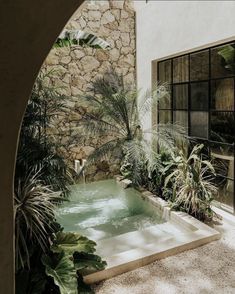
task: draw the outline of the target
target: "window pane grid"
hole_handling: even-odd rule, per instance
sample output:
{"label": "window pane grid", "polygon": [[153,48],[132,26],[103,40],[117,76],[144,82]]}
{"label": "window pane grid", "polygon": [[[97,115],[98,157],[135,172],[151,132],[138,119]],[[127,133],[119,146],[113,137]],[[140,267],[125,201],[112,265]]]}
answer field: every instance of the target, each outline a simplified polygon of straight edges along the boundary
{"label": "window pane grid", "polygon": [[[158,108],[160,112],[166,111],[172,123],[176,122],[185,127],[188,131],[188,135],[204,143],[208,148],[208,155],[220,158],[227,162],[227,166],[231,166],[230,157],[234,158],[235,149],[234,145],[235,141],[235,48],[235,41],[226,44],[214,46],[210,48],[196,51],[188,54],[184,54],[164,61],[168,61],[171,65],[171,71],[170,75],[171,100],[167,107]],[[221,201],[225,203],[228,196],[231,199],[231,190],[234,194],[234,173],[231,179],[231,167],[224,175],[220,175],[224,180],[221,190],[226,197],[225,201]],[[230,146],[229,153],[226,147],[221,148],[217,146],[219,144]],[[235,201],[235,193],[232,197]],[[219,200],[222,199],[220,194]],[[230,200],[229,203],[235,202]],[[227,58],[229,50],[230,54]],[[224,155],[220,155],[221,151]]]}

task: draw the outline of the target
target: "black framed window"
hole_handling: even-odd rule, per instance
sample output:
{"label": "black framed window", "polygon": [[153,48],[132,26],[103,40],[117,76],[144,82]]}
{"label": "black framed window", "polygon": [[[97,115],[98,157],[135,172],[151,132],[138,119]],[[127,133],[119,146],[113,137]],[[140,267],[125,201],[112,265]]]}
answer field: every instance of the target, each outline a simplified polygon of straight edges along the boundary
{"label": "black framed window", "polygon": [[170,95],[166,99],[159,102],[158,113],[158,123],[164,123],[168,122],[177,123],[184,126],[189,137],[193,137],[205,143],[208,147],[209,152],[208,154],[216,160],[221,161],[224,172],[220,173],[220,177],[222,188],[221,192],[227,200],[222,202],[235,206],[234,179],[234,172],[235,168],[234,159],[235,129],[235,41],[227,43],[160,61],[157,66],[158,82],[168,83],[170,91]]}
{"label": "black framed window", "polygon": [[[161,122],[178,122],[186,127],[188,131],[188,135],[206,139],[219,141],[223,142],[234,143],[234,122],[235,100],[234,96],[235,72],[235,42],[229,42],[229,43],[216,46],[165,60],[158,62],[158,78],[159,82],[168,83],[170,87],[170,96],[163,99],[159,102],[159,113],[158,117]],[[162,113],[167,110],[166,114]]]}

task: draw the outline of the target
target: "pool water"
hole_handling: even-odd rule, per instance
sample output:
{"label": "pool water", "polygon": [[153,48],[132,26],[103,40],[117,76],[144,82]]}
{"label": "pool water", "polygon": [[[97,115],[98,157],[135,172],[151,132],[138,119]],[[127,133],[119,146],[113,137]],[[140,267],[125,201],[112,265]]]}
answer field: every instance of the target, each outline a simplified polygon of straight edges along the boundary
{"label": "pool water", "polygon": [[71,187],[71,192],[70,201],[65,203],[57,209],[56,213],[58,222],[63,226],[65,231],[77,232],[86,236],[96,241],[108,238],[129,232],[146,229],[148,227],[165,222],[157,213],[155,208],[149,203],[142,198],[140,192],[132,188],[123,189],[115,180],[105,180],[91,183],[75,185]]}

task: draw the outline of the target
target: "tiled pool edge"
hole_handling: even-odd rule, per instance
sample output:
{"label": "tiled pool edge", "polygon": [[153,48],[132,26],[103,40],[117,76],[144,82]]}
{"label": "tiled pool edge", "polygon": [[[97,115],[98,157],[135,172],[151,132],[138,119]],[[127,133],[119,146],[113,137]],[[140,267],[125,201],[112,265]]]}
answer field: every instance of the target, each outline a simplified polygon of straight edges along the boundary
{"label": "tiled pool edge", "polygon": [[106,269],[101,271],[90,274],[84,277],[84,281],[89,284],[95,283],[135,269],[166,257],[177,254],[186,250],[193,249],[197,247],[216,240],[220,239],[220,233],[207,225],[199,221],[186,213],[182,212],[172,211],[167,202],[160,198],[155,196],[150,191],[141,191],[142,196],[146,201],[150,201],[162,214],[165,219],[169,221],[172,221],[182,226],[191,230],[192,232],[188,234],[180,234],[177,239],[173,238],[169,242],[169,240],[164,241],[159,244],[147,244],[142,248],[138,248],[119,253],[107,258],[106,259],[108,265]]}

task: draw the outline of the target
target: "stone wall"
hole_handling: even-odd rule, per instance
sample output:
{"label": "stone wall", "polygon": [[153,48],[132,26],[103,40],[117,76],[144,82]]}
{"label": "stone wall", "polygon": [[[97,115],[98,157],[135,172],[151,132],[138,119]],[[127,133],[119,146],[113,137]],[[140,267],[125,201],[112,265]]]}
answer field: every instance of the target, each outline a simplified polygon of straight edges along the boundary
{"label": "stone wall", "polygon": [[[61,149],[65,157],[72,163],[77,159],[85,158],[98,146],[108,138],[89,138],[82,140],[80,136],[79,124],[77,122],[81,117],[81,113],[89,112],[89,107],[81,101],[79,97],[88,91],[91,81],[100,76],[107,70],[113,67],[116,71],[124,76],[124,81],[131,84],[135,83],[135,14],[131,4],[131,0],[111,1],[86,1],[84,5],[76,12],[66,26],[67,29],[79,29],[93,34],[103,39],[109,43],[111,48],[107,50],[76,46],[52,49],[50,53],[45,61],[44,66],[47,70],[55,70],[56,72],[47,82],[60,87],[61,92],[71,97],[67,103],[69,110],[65,115],[61,115],[57,126],[53,131],[63,146]],[[117,172],[119,167],[119,159],[110,165],[106,162],[98,163],[90,169],[88,177],[95,180],[111,176]]]}

